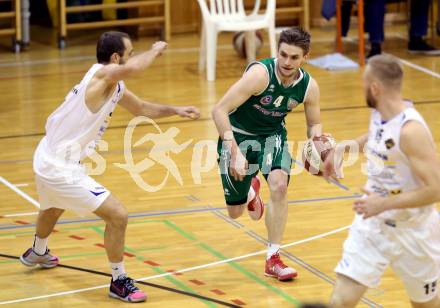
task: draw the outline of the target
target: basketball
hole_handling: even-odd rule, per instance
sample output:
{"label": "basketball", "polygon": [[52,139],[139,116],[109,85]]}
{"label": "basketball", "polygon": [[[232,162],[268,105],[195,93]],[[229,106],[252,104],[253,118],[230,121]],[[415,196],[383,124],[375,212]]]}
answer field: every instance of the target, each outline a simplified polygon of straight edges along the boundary
{"label": "basketball", "polygon": [[[243,32],[238,32],[234,34],[233,39],[233,46],[238,55],[242,58],[247,58],[246,51],[245,32],[241,31]],[[256,31],[255,34],[255,46],[256,52],[257,54],[263,45],[263,39],[262,35],[260,31]]]}
{"label": "basketball", "polygon": [[330,151],[330,150],[336,146],[335,140],[331,137],[322,135],[323,136],[316,137],[316,136],[312,139],[307,140],[304,146],[302,156],[304,167],[307,171],[313,175],[322,176],[322,166]]}

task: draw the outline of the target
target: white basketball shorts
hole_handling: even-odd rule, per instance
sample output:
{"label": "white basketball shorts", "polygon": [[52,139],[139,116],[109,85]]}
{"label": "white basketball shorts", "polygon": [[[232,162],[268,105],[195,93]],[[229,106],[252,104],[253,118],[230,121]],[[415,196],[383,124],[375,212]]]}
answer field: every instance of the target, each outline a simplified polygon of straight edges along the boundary
{"label": "white basketball shorts", "polygon": [[343,255],[335,270],[338,273],[346,276],[370,288],[377,286],[387,266],[390,265],[405,286],[408,295],[412,301],[421,303],[429,301],[436,296],[438,288],[437,282],[439,278],[440,256],[440,221],[438,212],[434,211],[422,224],[413,228],[386,225],[384,221],[373,217],[365,220],[357,214],[350,229],[349,235],[344,244]]}
{"label": "white basketball shorts", "polygon": [[37,174],[35,176],[36,185],[40,204],[40,209],[43,210],[55,207],[56,208],[73,210],[80,216],[84,216],[93,212],[105,201],[110,194],[108,190],[85,173],[79,176],[77,175],[74,180],[67,180],[63,177],[57,178],[47,178]]}

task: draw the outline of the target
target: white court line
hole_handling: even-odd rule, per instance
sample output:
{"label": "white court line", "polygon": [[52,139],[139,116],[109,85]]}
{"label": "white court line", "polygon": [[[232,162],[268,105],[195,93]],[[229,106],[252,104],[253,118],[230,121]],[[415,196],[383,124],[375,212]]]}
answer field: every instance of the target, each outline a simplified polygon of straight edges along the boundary
{"label": "white court line", "polygon": [[24,213],[10,214],[0,215],[1,217],[5,218],[10,217],[27,216],[38,215],[39,212],[27,212],[29,213]]}
{"label": "white court line", "polygon": [[17,184],[13,184],[14,186],[19,187],[26,187],[30,185],[27,183],[19,183]]}
{"label": "white court line", "polygon": [[[55,63],[56,64],[60,64],[68,62],[81,62],[94,60],[97,56],[92,55],[88,56],[82,56],[64,57],[53,59],[38,59],[18,62],[14,61],[8,61],[1,63],[0,61],[0,68],[9,67],[31,66],[36,65],[51,64]],[[181,48],[169,48],[166,52],[171,54],[176,53],[192,53],[199,52],[200,48],[198,47],[183,47]],[[217,50],[222,50],[233,49],[232,45],[223,44],[217,46]]]}
{"label": "white court line", "polygon": [[0,176],[0,182],[2,183],[18,194],[25,199],[31,203],[38,208],[40,208],[40,204],[34,199],[24,192],[15,186],[4,178]]}
{"label": "white court line", "polygon": [[[182,273],[196,270],[226,263],[243,259],[258,255],[264,254],[268,253],[266,249],[236,257],[209,263],[183,269],[177,271],[160,274],[136,279],[138,281],[144,281],[167,276],[172,275],[176,273]],[[106,285],[101,285],[92,287],[73,290],[50,294],[33,297],[24,298],[0,302],[0,305],[10,304],[29,301],[54,297],[65,295],[74,294],[97,289],[105,288],[109,286],[109,284],[104,284]],[[281,248],[285,248],[297,245],[317,239],[348,229],[351,226],[349,225],[336,229],[301,240],[287,244],[281,246]]]}
{"label": "white court line", "polygon": [[[84,56],[78,56],[64,57],[53,59],[46,59],[46,58],[23,61],[0,61],[0,68],[5,67],[10,67],[27,66],[47,64],[55,63],[76,62],[88,61],[95,59],[95,55],[88,55]],[[166,53],[190,53],[199,52],[200,48],[198,47],[182,47],[178,48],[171,48],[167,49]],[[330,43],[334,42],[334,38],[322,37],[313,40],[314,43]],[[398,38],[402,39],[407,40],[407,36],[400,33],[391,33],[387,34],[387,38]],[[233,49],[232,44],[220,44],[216,46],[218,50],[224,50]],[[343,41],[355,43],[359,40],[354,36],[346,36],[348,37],[343,37]]]}
{"label": "white court line", "polygon": [[[393,55],[394,56],[397,58],[405,65],[412,68],[425,73],[436,78],[440,78],[440,74],[424,67],[416,64]],[[400,34],[396,34],[395,37],[401,38],[403,39],[407,39],[407,38]],[[352,38],[345,38],[346,41],[352,42],[356,42],[356,40]]]}
{"label": "white court line", "polygon": [[426,68],[413,63],[403,59],[399,58],[399,59],[403,64],[408,66],[412,68],[420,71],[430,75],[436,78],[440,78],[440,74]]}

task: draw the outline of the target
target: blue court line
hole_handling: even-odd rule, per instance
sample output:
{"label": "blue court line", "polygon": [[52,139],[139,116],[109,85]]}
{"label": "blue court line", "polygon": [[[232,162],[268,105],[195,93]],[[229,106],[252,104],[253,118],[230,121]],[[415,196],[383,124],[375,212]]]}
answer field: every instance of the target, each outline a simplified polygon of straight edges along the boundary
{"label": "blue court line", "polygon": [[310,199],[296,200],[288,201],[288,204],[304,203],[315,202],[324,201],[339,200],[350,199],[354,199],[358,198],[362,196],[361,194],[353,194],[355,195],[348,196],[330,197],[320,198]]}
{"label": "blue court line", "polygon": [[[188,209],[169,211],[165,211],[149,213],[145,213],[129,214],[128,216],[129,218],[150,217],[160,216],[167,215],[184,214],[198,212],[208,212],[214,210],[220,210],[225,208],[201,208],[197,209]],[[102,221],[102,218],[91,218],[89,219],[84,219],[62,220],[58,222],[57,221],[57,225],[62,224],[69,224],[80,223],[93,222]],[[26,225],[14,225],[4,226],[0,227],[0,230],[17,229],[23,228],[34,227],[36,224],[28,224]]]}
{"label": "blue court line", "polygon": [[[206,207],[187,209],[178,210],[166,211],[143,213],[129,214],[128,218],[150,217],[154,217],[168,215],[172,215],[193,213],[210,212],[220,210],[225,210],[225,207],[212,207],[206,206]],[[309,199],[297,200],[292,200],[287,203],[291,204],[307,203],[316,202],[337,200],[352,199],[357,198],[360,196],[357,194],[349,196],[330,197]],[[99,218],[91,218],[89,219],[82,219],[62,220],[56,223],[58,225],[93,222],[101,221],[103,220]],[[21,229],[35,227],[35,224],[28,224],[26,225],[6,225],[0,226],[0,230]]]}
{"label": "blue court line", "polygon": [[335,185],[344,190],[349,191],[349,188],[341,183],[336,181],[331,180],[330,183],[334,184]]}
{"label": "blue court line", "polygon": [[[341,183],[337,181],[331,180],[330,179],[330,183],[333,184],[338,187],[344,190],[349,191],[349,188]],[[301,162],[296,160],[292,158],[292,160],[294,163],[299,165],[303,167],[304,169],[304,165]]]}

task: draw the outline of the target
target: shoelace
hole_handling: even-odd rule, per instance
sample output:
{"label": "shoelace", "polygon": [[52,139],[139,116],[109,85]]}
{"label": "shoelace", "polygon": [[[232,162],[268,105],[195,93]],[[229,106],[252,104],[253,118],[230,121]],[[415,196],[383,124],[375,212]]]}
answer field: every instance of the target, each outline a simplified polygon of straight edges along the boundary
{"label": "shoelace", "polygon": [[280,256],[278,253],[273,255],[274,263],[278,265],[283,269],[288,267],[288,266],[284,264],[280,258]]}
{"label": "shoelace", "polygon": [[123,284],[130,293],[133,293],[139,290],[134,284],[134,280],[128,277],[125,277],[121,279]]}

